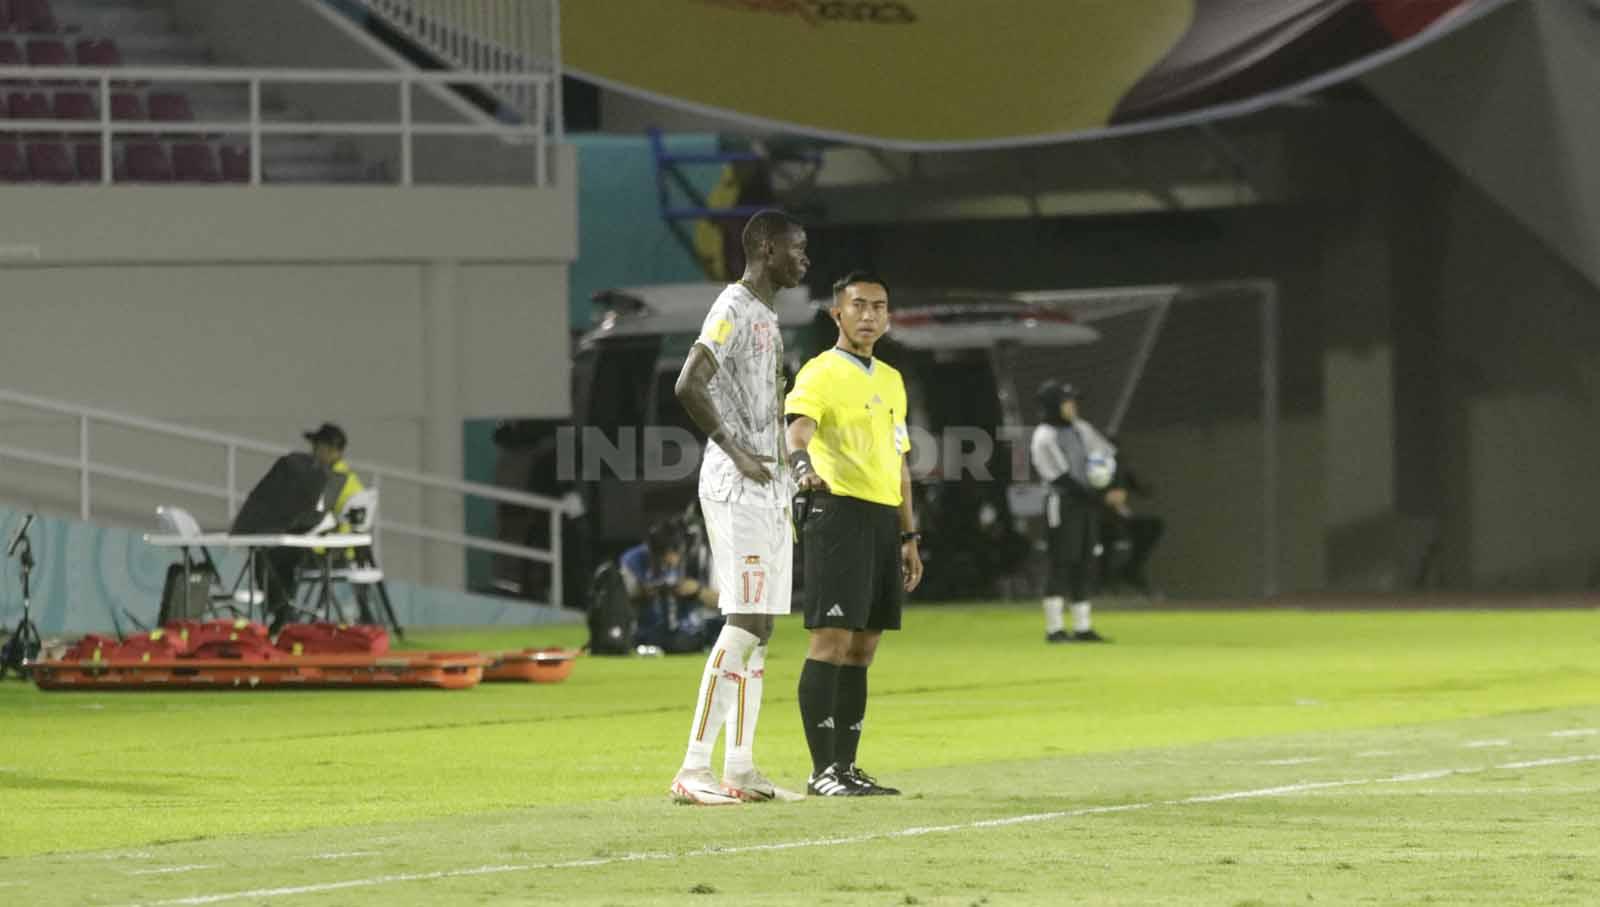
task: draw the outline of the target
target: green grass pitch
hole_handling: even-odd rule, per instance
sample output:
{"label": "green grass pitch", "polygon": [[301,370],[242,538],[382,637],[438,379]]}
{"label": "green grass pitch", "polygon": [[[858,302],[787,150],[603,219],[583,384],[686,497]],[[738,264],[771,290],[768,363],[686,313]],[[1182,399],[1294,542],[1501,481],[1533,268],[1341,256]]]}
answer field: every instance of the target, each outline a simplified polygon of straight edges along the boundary
{"label": "green grass pitch", "polygon": [[[0,904],[770,904],[979,905],[1600,904],[1600,616],[1591,611],[1100,612],[1098,624],[1113,646],[1046,646],[1035,607],[915,607],[878,655],[861,764],[907,796],[713,808],[675,807],[664,794],[683,751],[701,658],[583,659],[564,685],[487,685],[461,692],[45,693],[13,681],[0,686]],[[794,698],[805,633],[787,618],[773,643],[756,754],[770,776],[799,788],[808,769]],[[581,627],[544,630],[416,634],[415,647],[492,649],[581,642]]]}

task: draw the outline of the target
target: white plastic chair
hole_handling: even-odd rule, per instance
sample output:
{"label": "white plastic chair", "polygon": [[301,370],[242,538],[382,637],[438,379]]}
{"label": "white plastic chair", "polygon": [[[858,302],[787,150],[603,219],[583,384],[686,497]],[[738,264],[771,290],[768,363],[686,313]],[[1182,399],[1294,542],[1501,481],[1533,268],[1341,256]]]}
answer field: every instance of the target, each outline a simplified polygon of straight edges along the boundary
{"label": "white plastic chair", "polygon": [[[262,604],[266,598],[260,590],[252,592],[238,583],[231,594],[221,587],[221,572],[208,549],[202,545],[194,545],[193,549],[200,553],[197,559],[187,545],[180,550],[185,560],[186,572],[203,565],[214,579],[211,597],[212,602],[231,602],[236,605],[249,608]],[[204,533],[198,522],[192,514],[184,508],[173,506],[158,506],[156,513],[159,527],[167,533],[186,539],[198,538]]]}
{"label": "white plastic chair", "polygon": [[[328,571],[328,578],[335,583],[344,583],[356,589],[358,601],[363,601],[368,589],[375,590],[382,608],[381,618],[385,619],[398,637],[403,638],[403,631],[396,618],[384,583],[385,574],[374,558],[371,545],[354,549],[354,558]],[[372,534],[376,529],[380,503],[378,489],[367,488],[351,496],[340,513],[338,522],[349,525],[351,533]],[[322,569],[306,569],[302,574],[309,579],[321,580]]]}

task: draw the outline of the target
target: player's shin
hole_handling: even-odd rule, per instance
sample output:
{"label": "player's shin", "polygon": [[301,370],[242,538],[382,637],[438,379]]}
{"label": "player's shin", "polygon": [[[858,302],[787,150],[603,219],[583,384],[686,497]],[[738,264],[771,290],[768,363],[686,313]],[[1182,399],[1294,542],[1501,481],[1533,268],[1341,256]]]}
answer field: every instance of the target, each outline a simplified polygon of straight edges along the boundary
{"label": "player's shin", "polygon": [[709,770],[711,755],[717,736],[746,683],[747,660],[759,641],[755,635],[727,624],[722,630],[708,657],[696,701],[683,768],[689,770]]}
{"label": "player's shin", "polygon": [[754,767],[753,748],[763,695],[765,659],[768,647],[759,644],[752,651],[747,663],[744,682],[739,686],[737,698],[726,719],[725,776],[733,776],[747,772]]}

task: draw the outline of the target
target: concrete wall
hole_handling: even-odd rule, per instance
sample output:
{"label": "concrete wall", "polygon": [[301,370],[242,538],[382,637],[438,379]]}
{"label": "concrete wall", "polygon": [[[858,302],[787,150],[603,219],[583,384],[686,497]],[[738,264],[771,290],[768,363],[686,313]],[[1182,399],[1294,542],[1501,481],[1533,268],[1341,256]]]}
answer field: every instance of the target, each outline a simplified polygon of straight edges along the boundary
{"label": "concrete wall", "polygon": [[[342,423],[351,435],[351,458],[460,477],[462,424],[468,419],[563,418],[570,413],[567,266],[576,253],[575,191],[570,181],[542,189],[30,187],[0,190],[0,202],[10,214],[0,240],[13,254],[0,260],[6,292],[0,299],[0,388],[297,447],[300,432],[326,419]],[[227,473],[221,448],[160,439],[126,429],[96,427],[90,441],[96,462],[222,486]],[[147,528],[158,504],[186,505],[208,525],[226,524],[224,502],[202,496],[159,491],[120,480],[95,479],[92,490],[95,519]],[[63,469],[6,462],[0,473],[0,501],[67,514],[78,513],[78,476]],[[76,458],[79,436],[75,421],[0,405],[0,443]],[[460,579],[460,551],[389,539],[388,561],[398,576],[450,583]],[[452,529],[462,525],[459,499],[428,500],[397,486],[384,489],[385,518]],[[268,465],[264,457],[245,457],[238,465],[238,484],[247,491]]]}
{"label": "concrete wall", "polygon": [[1531,0],[1511,5],[1490,18],[1366,76],[1362,81],[1451,165],[1596,286],[1600,284],[1600,153],[1600,15],[1587,0]]}

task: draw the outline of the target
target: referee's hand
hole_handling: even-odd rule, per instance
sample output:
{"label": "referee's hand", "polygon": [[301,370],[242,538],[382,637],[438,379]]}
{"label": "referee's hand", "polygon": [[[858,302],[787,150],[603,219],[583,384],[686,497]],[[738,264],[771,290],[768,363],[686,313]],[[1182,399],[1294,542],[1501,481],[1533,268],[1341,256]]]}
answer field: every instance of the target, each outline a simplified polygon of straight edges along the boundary
{"label": "referee's hand", "polygon": [[919,585],[923,574],[923,567],[918,548],[918,543],[914,540],[903,542],[901,548],[902,574],[905,591],[910,594]]}

